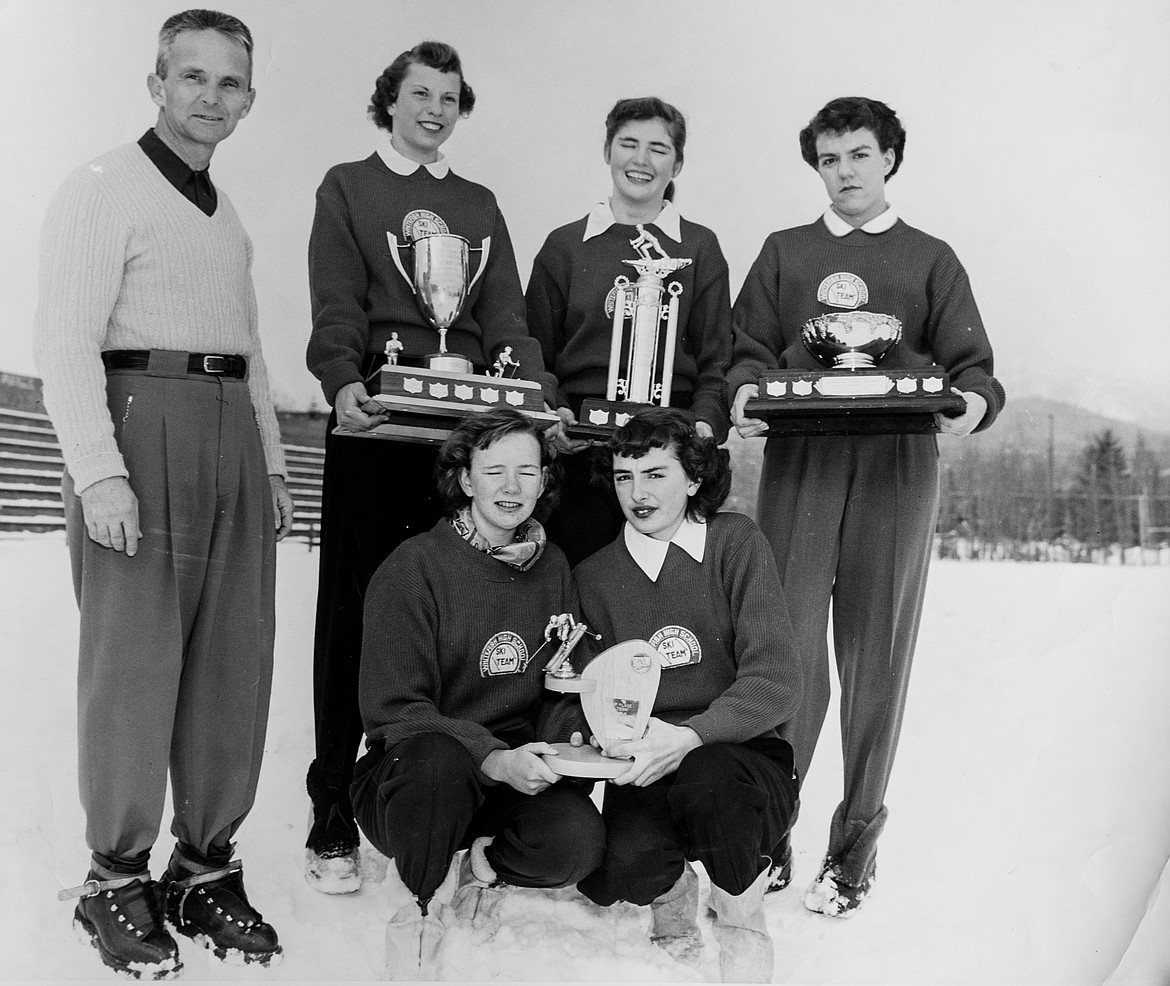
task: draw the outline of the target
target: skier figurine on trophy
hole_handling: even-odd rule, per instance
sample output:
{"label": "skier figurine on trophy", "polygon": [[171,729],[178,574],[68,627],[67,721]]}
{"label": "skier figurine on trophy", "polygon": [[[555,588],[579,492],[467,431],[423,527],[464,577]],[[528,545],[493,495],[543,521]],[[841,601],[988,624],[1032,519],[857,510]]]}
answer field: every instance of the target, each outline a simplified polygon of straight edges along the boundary
{"label": "skier figurine on trophy", "polygon": [[606,400],[588,398],[583,402],[578,424],[568,429],[570,438],[604,439],[628,420],[641,404],[669,405],[678,327],[679,298],[684,288],[676,280],[665,286],[668,275],[691,265],[691,258],[669,258],[654,234],[642,225],[637,225],[638,236],[630,242],[641,259],[622,261],[635,268],[639,276],[635,283],[622,274],[616,278]]}

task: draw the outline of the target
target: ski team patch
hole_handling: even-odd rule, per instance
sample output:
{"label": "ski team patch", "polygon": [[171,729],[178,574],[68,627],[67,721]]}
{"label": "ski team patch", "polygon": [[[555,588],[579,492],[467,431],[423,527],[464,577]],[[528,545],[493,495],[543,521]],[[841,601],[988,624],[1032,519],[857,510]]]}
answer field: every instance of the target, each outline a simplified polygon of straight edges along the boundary
{"label": "ski team patch", "polygon": [[425,236],[436,234],[449,234],[449,228],[443,219],[431,210],[419,209],[410,212],[404,217],[402,230],[404,240],[408,243]]}
{"label": "ski team patch", "polygon": [[523,673],[529,662],[530,658],[526,644],[520,636],[510,631],[499,631],[488,640],[481,652],[479,663],[481,677]]}
{"label": "ski team patch", "polygon": [[658,651],[663,669],[701,663],[701,646],[696,635],[683,626],[669,625],[658,629],[647,641]]}
{"label": "ski team patch", "polygon": [[818,288],[817,295],[818,301],[836,308],[855,309],[869,301],[868,287],[860,277],[848,272],[836,272],[823,279]]}

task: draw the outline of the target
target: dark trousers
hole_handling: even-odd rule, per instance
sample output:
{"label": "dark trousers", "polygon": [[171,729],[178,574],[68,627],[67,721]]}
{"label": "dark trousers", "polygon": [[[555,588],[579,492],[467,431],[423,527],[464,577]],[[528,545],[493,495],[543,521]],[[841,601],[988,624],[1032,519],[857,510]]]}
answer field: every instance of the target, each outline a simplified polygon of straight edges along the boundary
{"label": "dark trousers", "polygon": [[548,888],[572,885],[601,863],[605,835],[601,816],[589,797],[590,786],[561,781],[535,796],[525,795],[507,785],[488,783],[464,745],[444,733],[423,733],[400,742],[387,752],[369,752],[358,764],[352,790],[354,810],[363,833],[382,854],[393,859],[406,886],[423,903],[429,901],[446,876],[453,855],[482,835],[495,837],[485,856],[496,872],[507,884],[524,887]]}
{"label": "dark trousers", "polygon": [[887,819],[884,799],[891,775],[904,712],[939,503],[938,452],[933,434],[769,438],[760,483],[758,517],[776,558],[804,668],[804,690],[801,708],[780,730],[794,747],[800,779],[806,778],[830,702],[831,688],[827,632],[831,609],[836,670],[840,683],[840,726],[843,752],[844,796],[833,817],[828,850],[850,882],[861,885],[873,870],[877,839]]}
{"label": "dark trousers", "polygon": [[713,883],[734,896],[746,890],[767,864],[766,856],[790,825],[797,797],[791,746],[779,739],[755,739],[742,744],[718,743],[700,747],[687,755],[676,772],[646,787],[607,786],[602,810],[606,829],[605,859],[601,866],[577,885],[583,894],[604,907],[621,900],[646,905],[672,887],[682,874],[686,860],[701,862]]}
{"label": "dark trousers", "polygon": [[80,617],[78,684],[79,787],[86,818],[86,837],[97,866],[117,872],[144,869],[160,828],[169,777],[175,806],[171,832],[192,856],[230,858],[230,839],[253,805],[264,747],[272,672],[275,617],[275,534],[270,481],[246,381],[223,377],[187,376],[186,363],[153,353],[148,371],[113,370],[106,377],[107,403],[138,506],[142,539],[134,556],[97,545],[86,533],[81,503],[68,472],[62,482],[67,534]]}
{"label": "dark trousers", "polygon": [[314,824],[307,844],[312,845],[340,836],[357,837],[348,791],[363,731],[357,698],[362,638],[364,596],[368,583],[383,560],[405,539],[430,529],[443,513],[433,484],[437,447],[365,437],[334,436],[335,415],[331,415],[327,427],[322,500],[321,549],[314,649],[315,760],[309,769],[308,788],[314,807]]}

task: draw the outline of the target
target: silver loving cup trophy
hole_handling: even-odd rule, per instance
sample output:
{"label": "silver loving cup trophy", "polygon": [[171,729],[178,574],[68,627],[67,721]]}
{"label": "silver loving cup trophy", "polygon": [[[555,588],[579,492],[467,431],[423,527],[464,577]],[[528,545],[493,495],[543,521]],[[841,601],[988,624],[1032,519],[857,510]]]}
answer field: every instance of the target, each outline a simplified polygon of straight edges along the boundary
{"label": "silver loving cup trophy", "polygon": [[[428,368],[471,374],[473,367],[471,361],[459,355],[448,353],[445,340],[447,331],[460,315],[471,289],[484,271],[489,257],[491,238],[485,236],[480,247],[473,249],[465,238],[456,234],[438,233],[420,236],[405,244],[399,243],[391,232],[386,233],[395,266],[410,286],[422,313],[439,332],[439,351],[426,357]],[[399,251],[412,249],[414,261],[412,277],[407,274]],[[480,264],[474,276],[469,277],[469,258],[472,251],[481,251]]]}
{"label": "silver loving cup trophy", "polygon": [[902,324],[895,316],[863,311],[826,313],[806,321],[802,329],[802,338],[806,348],[823,364],[835,370],[871,369],[886,356],[902,338]]}
{"label": "silver loving cup trophy", "polygon": [[[640,276],[633,285],[626,276],[616,277],[612,335],[607,387],[607,400],[668,405],[670,394],[677,335],[678,299],[684,288],[676,280],[664,291],[664,281],[667,275],[691,265],[692,259],[670,258],[652,233],[638,225],[639,236],[630,242],[640,255],[640,259],[622,261],[636,269]],[[663,304],[664,293],[669,293],[671,299]],[[665,321],[665,340],[660,332]],[[626,328],[627,318],[630,324],[628,334]]]}

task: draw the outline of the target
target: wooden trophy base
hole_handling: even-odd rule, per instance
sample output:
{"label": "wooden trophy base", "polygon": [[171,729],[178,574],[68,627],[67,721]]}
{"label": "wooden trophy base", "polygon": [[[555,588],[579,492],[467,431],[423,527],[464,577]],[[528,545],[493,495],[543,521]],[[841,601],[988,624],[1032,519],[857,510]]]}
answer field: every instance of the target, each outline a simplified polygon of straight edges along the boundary
{"label": "wooden trophy base", "polygon": [[358,432],[338,427],[334,434],[432,444],[440,444],[447,438],[459,421],[471,414],[503,408],[518,410],[549,428],[559,421],[558,415],[544,411],[543,390],[537,382],[516,378],[503,378],[437,369],[387,366],[381,370],[380,393],[371,398],[389,414],[389,421],[368,431]]}
{"label": "wooden trophy base", "polygon": [[586,745],[575,747],[568,743],[550,744],[558,751],[557,755],[541,755],[544,762],[556,773],[563,776],[602,779],[611,779],[618,776],[629,768],[634,761],[627,759],[620,759],[607,757],[591,746]]}
{"label": "wooden trophy base", "polygon": [[657,403],[645,403],[621,401],[612,401],[589,398],[583,401],[578,418],[578,424],[566,429],[566,434],[570,439],[604,442],[610,438],[615,430],[623,425],[638,411],[650,407],[661,406]]}
{"label": "wooden trophy base", "polygon": [[949,379],[940,366],[912,370],[891,370],[877,369],[810,371],[782,370],[763,373],[759,382],[760,396],[746,402],[745,416],[767,420],[770,435],[830,435],[916,433],[933,433],[939,430],[933,415],[956,416],[965,410],[964,398],[951,392]]}
{"label": "wooden trophy base", "polygon": [[[606,650],[587,665],[579,679],[558,679],[546,674],[546,688],[557,691],[575,691],[580,693],[582,706],[592,734],[603,747],[608,748],[617,742],[640,739],[645,733],[655,700],[661,673],[661,661],[657,650],[644,640],[635,639],[622,642]],[[610,778],[622,773],[633,761],[606,757],[591,746],[574,747],[566,743],[554,744],[558,751],[558,756],[544,756],[544,760],[557,774],[589,778]],[[566,689],[555,682],[581,680],[583,687]]]}

